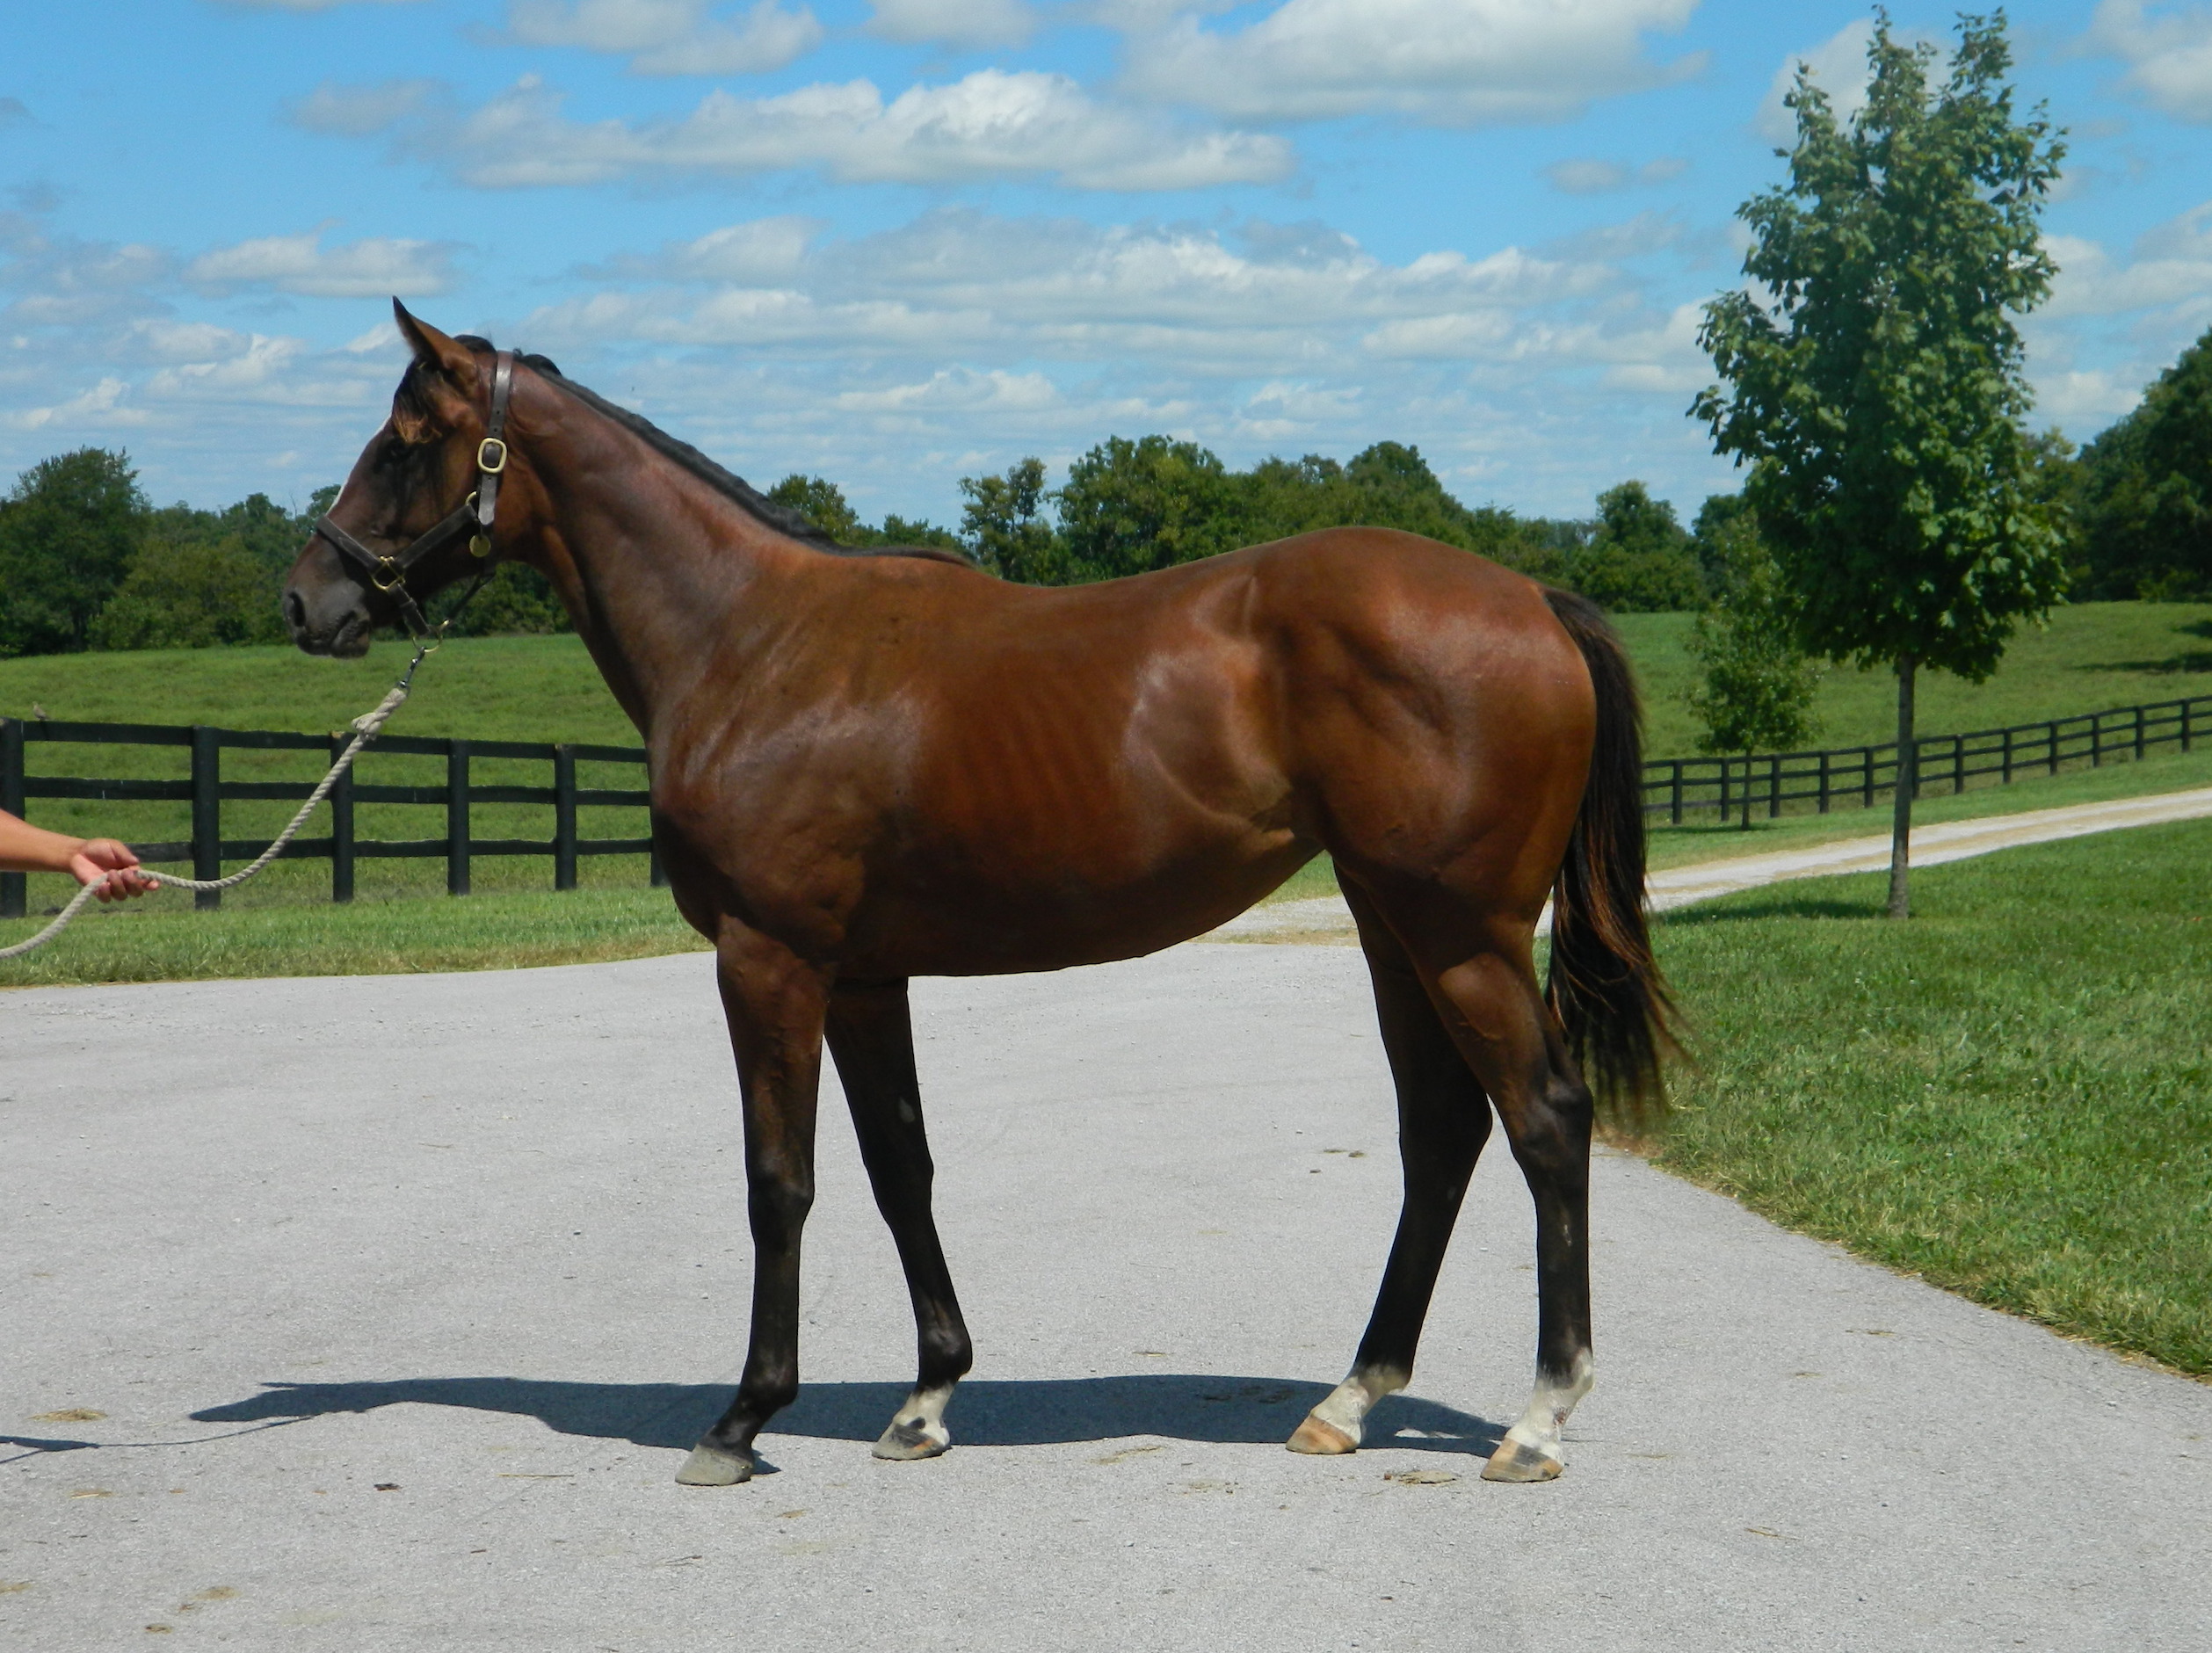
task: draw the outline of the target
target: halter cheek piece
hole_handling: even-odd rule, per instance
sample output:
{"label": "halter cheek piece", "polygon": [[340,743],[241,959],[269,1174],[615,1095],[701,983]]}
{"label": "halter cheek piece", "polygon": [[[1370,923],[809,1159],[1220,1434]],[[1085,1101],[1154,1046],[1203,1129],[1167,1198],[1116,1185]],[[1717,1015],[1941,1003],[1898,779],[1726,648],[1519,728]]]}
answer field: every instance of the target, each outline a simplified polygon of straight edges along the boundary
{"label": "halter cheek piece", "polygon": [[500,482],[508,462],[508,449],[502,434],[513,380],[513,352],[497,352],[486,434],[477,448],[478,486],[453,511],[401,550],[392,554],[374,551],[324,514],[316,524],[315,533],[328,540],[345,559],[359,566],[370,584],[395,599],[411,634],[420,638],[432,632],[405,581],[412,567],[465,532],[470,533],[470,551],[483,563],[468,595],[472,596],[491,572],[491,536]]}

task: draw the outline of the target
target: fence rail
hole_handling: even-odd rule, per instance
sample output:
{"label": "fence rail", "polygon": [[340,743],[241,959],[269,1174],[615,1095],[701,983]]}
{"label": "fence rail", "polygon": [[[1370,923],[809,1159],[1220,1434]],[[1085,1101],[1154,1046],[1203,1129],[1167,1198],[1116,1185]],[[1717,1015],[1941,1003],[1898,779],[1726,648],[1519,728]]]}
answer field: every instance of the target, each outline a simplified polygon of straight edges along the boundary
{"label": "fence rail", "polygon": [[[449,894],[468,894],[476,858],[548,857],[555,890],[576,888],[580,857],[647,853],[653,885],[665,881],[650,837],[584,838],[578,829],[580,808],[647,806],[647,789],[580,787],[578,763],[645,765],[643,750],[591,744],[386,736],[364,756],[443,758],[442,785],[370,784],[351,772],[331,790],[329,836],[293,840],[284,857],[329,860],[332,901],[351,901],[360,859],[444,859]],[[257,857],[270,840],[223,837],[222,806],[228,801],[300,801],[312,782],[223,780],[222,753],[228,750],[312,751],[334,761],[348,736],[175,726],[0,719],[0,806],[21,816],[30,799],[186,802],[191,807],[189,837],[132,845],[146,862],[191,862],[194,878],[220,878],[223,863]],[[2005,785],[2024,775],[2143,757],[2169,744],[2185,751],[2212,734],[2212,695],[2105,711],[1996,729],[1924,737],[1916,742],[1915,796],[1940,786],[1955,794],[1990,777]],[[1790,808],[1869,807],[1895,791],[1899,767],[1896,743],[1789,753],[1653,760],[1644,765],[1644,811],[1678,824],[1704,813],[1747,821],[1755,810],[1776,817]],[[29,773],[26,749],[38,743],[187,749],[190,773],[184,779],[104,779]],[[413,838],[360,839],[355,827],[360,805],[402,805],[443,810],[443,834]],[[550,805],[554,817],[551,838],[477,837],[472,828],[475,805]],[[511,759],[550,765],[549,786],[476,785],[473,763]],[[0,918],[25,917],[27,890],[23,874],[0,874]],[[201,908],[219,905],[220,892],[198,892]]]}
{"label": "fence rail", "polygon": [[[648,789],[579,787],[578,762],[645,766],[642,748],[386,736],[331,790],[329,836],[294,838],[282,858],[329,860],[333,902],[353,899],[358,861],[378,859],[444,858],[449,894],[469,893],[472,861],[483,857],[538,856],[551,859],[555,889],[576,888],[580,857],[646,853],[653,885],[665,881],[651,837],[584,837],[578,829],[582,808],[648,806]],[[218,879],[225,861],[251,859],[271,840],[223,837],[222,805],[237,801],[299,802],[313,790],[314,781],[251,781],[222,779],[222,753],[228,750],[312,751],[333,762],[351,737],[215,728],[0,719],[0,806],[21,816],[30,799],[165,801],[190,804],[190,837],[181,840],[133,842],[132,848],[146,863],[191,862],[194,878]],[[40,743],[187,749],[189,774],[182,779],[104,779],[30,773],[27,748]],[[356,809],[362,805],[409,805],[443,809],[443,834],[416,839],[363,839],[356,832]],[[554,816],[551,838],[479,837],[473,831],[473,808],[484,804],[550,806]],[[394,755],[444,759],[443,785],[374,784],[359,779],[361,764]],[[492,759],[548,763],[552,772],[547,787],[474,784],[472,764]],[[24,917],[27,903],[25,875],[0,873],[0,918]],[[216,907],[221,892],[195,892],[198,907]]]}
{"label": "fence rail", "polygon": [[[2144,758],[2154,747],[2174,746],[2185,752],[2212,734],[2212,697],[2199,697],[2087,714],[2012,727],[1917,738],[1911,770],[1915,796],[1955,794],[1986,779],[2005,786],[2027,774],[2056,774],[2064,768]],[[1699,813],[1746,821],[1754,810],[1776,817],[1794,805],[1826,814],[1834,807],[1871,807],[1881,798],[1894,796],[1899,772],[1898,746],[1894,743],[1793,753],[1652,760],[1644,765],[1645,814],[1679,824]]]}

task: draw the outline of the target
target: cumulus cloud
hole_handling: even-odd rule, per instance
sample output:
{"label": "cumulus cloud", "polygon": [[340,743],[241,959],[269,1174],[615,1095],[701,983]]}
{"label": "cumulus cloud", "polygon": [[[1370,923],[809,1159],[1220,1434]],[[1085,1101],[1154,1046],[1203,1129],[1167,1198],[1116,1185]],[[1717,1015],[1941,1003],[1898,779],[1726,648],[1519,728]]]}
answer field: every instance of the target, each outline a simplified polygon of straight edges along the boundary
{"label": "cumulus cloud", "polygon": [[1701,53],[1662,66],[1646,54],[1646,33],[1679,29],[1695,8],[1695,0],[1288,0],[1243,26],[1211,27],[1187,10],[1165,27],[1131,33],[1129,83],[1146,95],[1252,120],[1295,120],[1386,112],[1439,125],[1468,126],[1570,119],[1595,100],[1681,78],[1702,69]]}
{"label": "cumulus cloud", "polygon": [[910,43],[932,43],[975,47],[1023,44],[1035,30],[1035,18],[1023,0],[874,0],[868,32],[886,40]]}
{"label": "cumulus cloud", "polygon": [[1795,134],[1795,117],[1783,100],[1793,89],[1801,69],[1809,70],[1839,120],[1849,121],[1864,106],[1869,76],[1866,53],[1873,37],[1872,21],[1862,18],[1849,23],[1822,44],[1804,53],[1789,55],[1776,71],[1752,123],[1759,135],[1780,146],[1792,142]]}
{"label": "cumulus cloud", "polygon": [[759,0],[736,18],[711,14],[709,0],[510,0],[507,16],[509,35],[523,44],[575,47],[630,58],[630,71],[646,76],[705,76],[769,72],[792,62],[821,43],[824,31],[808,6],[787,12],[773,0]]}
{"label": "cumulus cloud", "polygon": [[321,243],[323,231],[320,228],[293,235],[257,238],[201,255],[185,268],[185,280],[216,293],[257,286],[305,296],[345,298],[431,296],[448,290],[454,281],[452,245],[402,238],[372,238],[325,249]]}
{"label": "cumulus cloud", "polygon": [[1664,156],[1635,167],[1626,162],[1597,157],[1574,157],[1555,163],[1544,168],[1544,176],[1557,190],[1569,194],[1592,194],[1614,192],[1637,186],[1651,186],[1672,180],[1687,170],[1688,162],[1681,157]]}
{"label": "cumulus cloud", "polygon": [[2212,10],[2201,5],[2150,7],[2137,0],[2101,0],[2085,41],[2092,49],[2118,57],[2128,66],[2121,83],[2128,90],[2165,112],[2192,122],[2212,121]]}
{"label": "cumulus cloud", "polygon": [[430,110],[439,99],[442,90],[439,82],[424,78],[394,79],[370,85],[345,86],[327,82],[288,107],[291,120],[304,129],[349,136],[365,136],[386,131]]}
{"label": "cumulus cloud", "polygon": [[[795,170],[816,170],[841,182],[945,184],[997,178],[1051,178],[1075,188],[1156,192],[1279,179],[1292,169],[1292,149],[1276,136],[1186,127],[1121,105],[1098,101],[1064,75],[988,69],[943,86],[914,85],[887,103],[873,82],[819,83],[767,98],[743,98],[716,89],[683,118],[656,121],[574,121],[563,114],[562,96],[532,75],[471,112],[440,109],[413,97],[387,125],[402,148],[443,162],[468,184],[497,188],[590,185],[655,176],[740,177]],[[346,89],[325,89],[294,112],[303,125],[321,126],[380,100],[400,104],[386,89],[372,88],[360,100]]]}

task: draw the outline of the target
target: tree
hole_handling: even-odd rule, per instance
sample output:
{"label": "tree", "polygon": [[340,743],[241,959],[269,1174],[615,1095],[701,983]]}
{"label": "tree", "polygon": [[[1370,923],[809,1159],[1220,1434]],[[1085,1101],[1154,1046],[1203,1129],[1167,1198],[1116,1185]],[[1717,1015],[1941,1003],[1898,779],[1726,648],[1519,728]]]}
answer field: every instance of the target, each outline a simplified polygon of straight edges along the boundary
{"label": "tree", "polygon": [[87,634],[90,646],[102,650],[199,647],[229,644],[283,642],[278,580],[238,533],[210,537],[172,530],[149,533],[113,596],[103,607]]}
{"label": "tree", "polygon": [[[1715,569],[1718,593],[1693,626],[1687,649],[1703,668],[1701,679],[1687,699],[1706,726],[1696,744],[1706,753],[1743,755],[1800,748],[1817,732],[1818,721],[1811,708],[1821,671],[1795,642],[1786,595],[1771,553],[1759,542],[1752,518],[1737,512],[1719,532]],[[1748,766],[1742,826],[1751,827]]]}
{"label": "tree", "polygon": [[1235,489],[1219,457],[1196,444],[1150,434],[1135,441],[1113,436],[1072,462],[1067,482],[1055,492],[1061,530],[1071,558],[1093,578],[1110,578],[1165,568],[1234,548],[1243,539]]}
{"label": "tree", "polygon": [[968,501],[962,513],[962,533],[967,545],[984,568],[1012,582],[1039,584],[1067,584],[1080,576],[1070,568],[1064,544],[1042,514],[1046,471],[1041,460],[1032,455],[1020,460],[1003,475],[961,478],[958,485]]}
{"label": "tree", "polygon": [[1913,685],[1922,666],[1985,680],[2020,620],[2042,617],[2063,588],[2059,535],[2050,511],[2034,497],[2022,344],[2013,318],[2046,297],[2055,268],[2042,246],[2037,218],[2064,150],[2040,111],[2024,124],[2013,120],[2003,17],[1962,16],[1947,78],[1931,89],[1934,47],[1898,44],[1878,11],[1866,106],[1845,127],[1806,68],[1786,98],[1797,122],[1787,185],[1755,197],[1738,210],[1751,231],[1745,287],[1708,303],[1699,337],[1729,388],[1708,387],[1690,410],[1709,425],[1716,448],[1751,467],[1744,492],[1774,552],[1800,642],[1819,656],[1891,666],[1897,678],[1900,779],[1895,801],[1889,911],[1905,916],[1914,774]]}
{"label": "tree", "polygon": [[2089,595],[2100,598],[2176,598],[2212,594],[2212,331],[2206,332],[2146,390],[2142,403],[2095,439],[2082,453],[2079,464],[2079,540]]}
{"label": "tree", "polygon": [[1672,611],[1696,607],[1702,589],[1688,535],[1681,529],[1672,504],[1652,499],[1644,482],[1630,480],[1599,495],[1599,524],[1586,544],[1566,559],[1565,574],[1576,589],[1609,610],[1620,612]]}
{"label": "tree", "polygon": [[94,620],[124,578],[144,530],[149,509],[126,453],[86,448],[43,460],[22,474],[0,510],[0,656],[79,651],[88,647]]}
{"label": "tree", "polygon": [[767,490],[766,497],[771,502],[796,512],[840,545],[855,546],[865,543],[866,529],[837,484],[823,477],[791,473]]}

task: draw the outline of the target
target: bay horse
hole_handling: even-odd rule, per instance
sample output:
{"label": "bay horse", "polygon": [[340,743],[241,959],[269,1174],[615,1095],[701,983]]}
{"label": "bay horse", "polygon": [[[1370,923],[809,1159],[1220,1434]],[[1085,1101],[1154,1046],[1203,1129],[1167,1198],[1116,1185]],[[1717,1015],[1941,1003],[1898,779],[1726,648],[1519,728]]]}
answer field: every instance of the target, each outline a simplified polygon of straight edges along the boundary
{"label": "bay horse", "polygon": [[[875,1197],[899,1251],[917,1323],[918,1376],[874,1451],[903,1461],[946,1450],[946,1408],[972,1350],[936,1229],[907,994],[910,976],[1040,971],[1135,957],[1205,933],[1254,903],[1319,852],[1331,855],[1365,953],[1397,1100],[1404,1203],[1375,1304],[1349,1374],[1296,1428],[1292,1450],[1353,1452],[1370,1407],[1406,1383],[1447,1240],[1495,1109],[1534,1202],[1540,1318],[1534,1395],[1482,1472],[1491,1481],[1547,1481],[1563,1469],[1562,1427],[1592,1382],[1587,1164],[1599,1103],[1624,1122],[1657,1107],[1671,1011],[1645,933],[1638,704],[1623,650],[1593,605],[1451,546],[1373,527],[1319,531],[1130,578],[1055,590],[1002,582],[950,551],[843,548],[689,447],[563,377],[549,361],[441,333],[394,305],[412,356],[389,413],[291,572],[282,602],[294,640],[310,654],[359,655],[372,634],[496,554],[542,572],[649,750],[652,826],[679,912],[712,945],[740,1083],[754,1273],[750,1346],[735,1399],[676,1477],[693,1486],[747,1481],[762,1426],[797,1394],[800,1237],[811,1202],[821,1047],[833,1053]],[[1555,909],[1548,985],[1538,986],[1532,939],[1548,897]]]}

